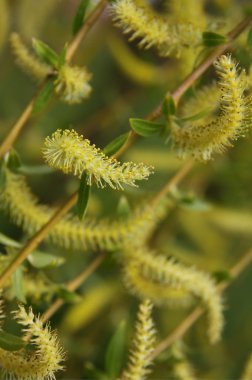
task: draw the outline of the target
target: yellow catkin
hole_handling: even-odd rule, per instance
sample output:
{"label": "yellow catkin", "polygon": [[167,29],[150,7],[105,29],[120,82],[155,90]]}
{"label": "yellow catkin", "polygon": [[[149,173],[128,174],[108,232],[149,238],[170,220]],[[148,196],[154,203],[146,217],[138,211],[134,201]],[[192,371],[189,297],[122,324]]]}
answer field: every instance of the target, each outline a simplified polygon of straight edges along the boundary
{"label": "yellow catkin", "polygon": [[123,269],[123,278],[126,288],[133,294],[138,297],[142,299],[149,298],[153,303],[157,305],[161,305],[165,304],[171,307],[186,307],[192,303],[192,298],[186,289],[164,285],[147,277],[142,273],[141,268],[137,260],[129,260]]}
{"label": "yellow catkin", "polygon": [[[75,217],[68,215],[59,222],[50,232],[47,239],[50,243],[67,249],[84,250],[100,250],[104,249],[111,250],[122,246],[124,242],[133,239],[137,243],[141,245],[153,231],[160,220],[163,219],[172,207],[173,203],[169,199],[165,199],[154,209],[149,206],[142,205],[134,211],[132,215],[127,219],[119,220],[97,220],[86,217],[82,223]],[[32,193],[25,180],[24,176],[16,174],[6,170],[6,177],[5,184],[0,195],[0,204],[1,208],[7,211],[14,223],[21,227],[30,236],[37,232],[50,218],[55,210],[44,205],[39,205],[37,199]]]}
{"label": "yellow catkin", "polygon": [[107,157],[100,149],[91,144],[88,139],[84,139],[82,135],[78,135],[74,130],[57,130],[52,136],[46,138],[43,150],[43,156],[48,165],[65,173],[71,173],[81,178],[82,173],[86,171],[87,177],[87,183],[91,186],[93,179],[98,187],[103,187],[108,185],[114,189],[119,189],[123,190],[123,184],[131,186],[137,186],[134,181],[148,179],[149,175],[153,173],[153,168],[145,165],[141,163],[137,164],[131,162],[121,163],[115,159]]}
{"label": "yellow catkin", "polygon": [[208,334],[210,342],[213,343],[217,342],[220,338],[223,327],[223,306],[221,297],[217,290],[214,282],[208,274],[195,269],[192,267],[188,267],[171,259],[167,260],[164,256],[155,254],[147,249],[146,247],[138,248],[129,246],[125,248],[125,265],[132,260],[138,262],[139,270],[145,278],[160,284],[179,289],[185,289],[194,296],[200,299],[207,309],[208,319]]}
{"label": "yellow catkin", "polygon": [[125,34],[131,34],[130,41],[140,37],[139,46],[147,49],[153,46],[156,47],[161,56],[168,56],[172,54],[179,55],[181,49],[196,46],[201,40],[201,33],[199,29],[194,27],[191,23],[180,23],[169,19],[153,12],[151,8],[133,0],[116,0],[111,6],[111,13],[116,25],[122,29]]}
{"label": "yellow catkin", "polygon": [[34,56],[28,49],[22,40],[18,33],[12,33],[10,37],[10,42],[13,53],[16,59],[17,64],[21,67],[21,69],[29,75],[38,80],[43,80],[51,71],[52,73],[52,69],[48,64],[43,63]]}
{"label": "yellow catkin", "polygon": [[34,348],[33,352],[29,352],[24,349],[15,352],[7,351],[0,348],[0,357],[1,371],[4,378],[7,378],[19,380],[44,380],[55,379],[55,372],[63,369],[62,362],[64,361],[65,357],[63,350],[58,340],[56,333],[51,331],[48,325],[44,326],[39,318],[34,315],[31,308],[27,312],[23,306],[19,306],[19,308],[15,313],[15,318],[22,327],[23,325],[23,330],[28,336],[32,335],[29,342]]}
{"label": "yellow catkin", "polygon": [[69,104],[77,104],[81,103],[84,99],[88,98],[91,92],[91,87],[89,81],[91,78],[91,74],[83,67],[81,68],[77,66],[71,66],[66,64],[59,68],[57,75],[57,79],[55,81],[55,91],[62,101]]}
{"label": "yellow catkin", "polygon": [[127,369],[123,373],[121,380],[145,380],[147,376],[150,372],[150,367],[152,363],[150,356],[154,348],[156,331],[155,332],[154,324],[151,317],[152,305],[150,301],[147,299],[140,304],[135,329],[135,333],[132,346]]}
{"label": "yellow catkin", "polygon": [[240,137],[244,136],[251,122],[251,116],[249,106],[251,99],[245,97],[244,93],[245,87],[244,78],[244,74],[239,75],[237,71],[236,65],[229,55],[223,55],[214,63],[219,76],[220,98],[220,105],[221,113],[214,120],[207,124],[200,125],[187,122],[183,127],[179,126],[176,122],[172,123],[171,130],[171,137],[175,148],[181,157],[191,155],[197,159],[203,160],[207,160],[211,159],[214,153],[222,153],[228,147],[232,146],[232,142]]}

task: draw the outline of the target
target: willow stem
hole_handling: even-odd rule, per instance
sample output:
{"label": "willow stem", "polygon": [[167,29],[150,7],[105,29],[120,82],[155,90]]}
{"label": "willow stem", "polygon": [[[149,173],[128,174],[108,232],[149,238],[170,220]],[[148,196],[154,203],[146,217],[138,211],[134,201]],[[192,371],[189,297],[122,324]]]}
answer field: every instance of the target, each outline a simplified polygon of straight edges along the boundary
{"label": "willow stem", "polygon": [[[80,287],[87,279],[102,263],[106,257],[107,256],[107,252],[103,252],[95,258],[89,265],[89,266],[82,271],[79,275],[67,284],[66,288],[70,291],[74,291]],[[61,299],[57,299],[47,310],[47,311],[42,314],[41,319],[43,323],[44,323],[53,316],[64,303],[65,302]]]}
{"label": "willow stem", "polygon": [[[21,115],[13,126],[8,134],[2,143],[0,147],[0,159],[9,151],[25,125],[29,119],[32,113],[33,109],[34,103],[44,86],[47,81],[47,77],[40,85],[30,101]],[[85,21],[83,26],[73,39],[69,45],[66,54],[66,58],[67,62],[70,62],[77,50],[82,40],[87,34],[104,9],[106,5],[106,0],[101,0],[95,8],[89,15]]]}
{"label": "willow stem", "polygon": [[[177,340],[182,338],[185,334],[200,317],[205,311],[205,309],[201,307],[197,307],[184,319],[176,329],[163,340],[161,341],[152,353],[151,356],[152,359],[156,358],[159,354],[165,350],[172,344]],[[250,248],[235,265],[231,268],[230,273],[233,278],[234,279],[240,275],[252,262],[252,248]],[[232,284],[232,281],[228,281],[223,283],[218,286],[219,291],[221,292],[223,291]]]}

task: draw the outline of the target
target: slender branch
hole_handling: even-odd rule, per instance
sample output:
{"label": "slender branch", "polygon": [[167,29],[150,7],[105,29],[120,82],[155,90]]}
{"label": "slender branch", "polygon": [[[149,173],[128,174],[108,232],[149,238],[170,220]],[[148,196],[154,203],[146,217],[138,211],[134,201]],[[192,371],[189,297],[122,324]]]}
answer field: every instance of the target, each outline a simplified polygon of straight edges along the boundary
{"label": "slender branch", "polygon": [[[47,81],[47,77],[40,85],[36,91],[32,98],[21,115],[13,126],[8,134],[2,143],[0,147],[0,158],[2,158],[11,148],[13,144],[19,135],[21,131],[29,119],[32,113],[34,103],[44,86]],[[89,15],[86,20],[83,26],[77,34],[69,45],[67,51],[66,56],[67,62],[70,62],[79,46],[82,40],[87,34],[95,22],[101,14],[105,7],[107,2],[106,0],[101,0],[95,8]]]}
{"label": "slender branch", "polygon": [[77,198],[77,193],[74,193],[67,201],[63,206],[59,208],[48,222],[35,234],[19,252],[17,255],[5,270],[1,273],[0,280],[0,289],[2,288],[6,280],[9,278],[28,256],[40,243],[47,235],[49,232],[64,215],[73,207],[76,202]]}
{"label": "slender branch", "polygon": [[[74,193],[67,201],[52,217],[45,226],[43,226],[23,248],[0,276],[0,288],[3,287],[4,283],[27,257],[39,244],[46,236],[59,219],[65,215],[77,200],[77,193]],[[192,79],[190,81],[188,78],[192,78],[197,79],[211,64],[214,60],[212,51],[210,55],[211,59],[209,58],[206,59],[207,64],[202,64],[185,80],[178,89],[174,91],[172,95],[177,101],[187,89],[189,86],[189,82],[192,83]],[[178,173],[171,178],[165,187],[157,196],[157,200],[171,190],[171,188],[179,183],[190,170],[194,163],[191,160],[183,166]],[[236,37],[248,26],[252,23],[252,16],[250,16],[236,26],[229,34],[230,40]],[[151,120],[159,116],[159,113],[154,110],[151,114],[147,115],[146,119]],[[221,54],[229,45],[231,43],[214,50],[215,54]],[[123,153],[132,143],[129,143],[116,154],[116,158]],[[135,141],[136,135],[132,132],[129,141]],[[203,65],[204,69],[199,68]],[[159,106],[160,110],[161,106]]]}
{"label": "slender branch", "polygon": [[[158,355],[166,349],[173,343],[177,340],[182,338],[185,334],[200,317],[205,311],[203,307],[197,307],[184,319],[176,329],[163,340],[160,342],[153,352],[151,356],[152,359],[156,358]],[[234,280],[236,278],[252,263],[252,248],[250,248],[235,265],[231,268],[230,273]],[[232,281],[228,281],[219,285],[218,288],[221,293],[223,291],[232,284]]]}
{"label": "slender branch", "polygon": [[[87,279],[102,263],[106,257],[107,256],[107,252],[103,252],[95,258],[89,265],[89,266],[82,271],[79,275],[67,284],[66,288],[70,291],[74,291],[80,287]],[[44,323],[45,322],[52,317],[64,303],[65,302],[61,299],[57,299],[47,310],[47,311],[42,314],[41,319]]]}

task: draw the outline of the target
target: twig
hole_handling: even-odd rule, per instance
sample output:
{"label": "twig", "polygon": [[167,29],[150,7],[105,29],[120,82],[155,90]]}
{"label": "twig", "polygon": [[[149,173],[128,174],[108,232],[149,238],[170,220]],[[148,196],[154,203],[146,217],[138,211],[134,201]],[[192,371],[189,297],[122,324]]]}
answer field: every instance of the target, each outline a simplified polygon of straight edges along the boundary
{"label": "twig", "polygon": [[[182,338],[185,334],[204,312],[204,308],[200,307],[197,307],[186,317],[176,329],[163,340],[160,342],[153,352],[151,356],[152,359],[156,358],[158,355],[166,349],[173,343],[177,340]],[[234,279],[240,275],[252,262],[252,248],[250,248],[235,265],[231,268],[230,273]],[[232,284],[232,281],[228,281],[219,285],[218,288],[221,293],[223,291]]]}
{"label": "twig", "polygon": [[[107,252],[103,252],[95,258],[89,265],[89,266],[82,271],[79,275],[67,284],[66,288],[70,291],[74,291],[79,288],[94,271],[99,267],[106,257],[107,256]],[[64,303],[65,302],[61,299],[57,299],[47,310],[47,311],[42,314],[41,319],[44,323],[45,322],[52,317]]]}
{"label": "twig", "polygon": [[[2,158],[11,148],[13,144],[19,135],[19,134],[29,119],[32,113],[34,103],[41,91],[47,81],[47,79],[43,80],[30,101],[21,115],[13,126],[8,134],[2,143],[0,147],[0,158]],[[101,0],[95,8],[90,14],[87,18],[83,26],[77,34],[69,45],[67,51],[66,58],[69,63],[73,57],[83,38],[84,38],[104,9],[106,5],[107,1],[105,0]]]}

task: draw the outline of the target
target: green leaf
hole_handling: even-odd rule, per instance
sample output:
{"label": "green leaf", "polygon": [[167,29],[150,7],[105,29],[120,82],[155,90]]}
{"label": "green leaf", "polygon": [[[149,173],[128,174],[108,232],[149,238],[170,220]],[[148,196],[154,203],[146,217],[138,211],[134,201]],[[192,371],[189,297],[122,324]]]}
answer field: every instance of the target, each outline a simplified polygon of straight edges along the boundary
{"label": "green leaf", "polygon": [[122,195],[119,200],[119,202],[117,208],[117,213],[120,217],[124,218],[129,216],[131,212],[131,209],[128,201],[126,197],[127,196]]}
{"label": "green leaf", "polygon": [[36,268],[55,267],[57,267],[61,265],[65,262],[65,259],[61,257],[47,253],[42,252],[38,251],[34,251],[33,253],[28,256],[28,260],[31,265]]}
{"label": "green leaf", "polygon": [[0,243],[4,245],[5,246],[13,247],[16,248],[20,248],[21,246],[21,244],[10,238],[2,233],[0,233]]}
{"label": "green leaf", "polygon": [[87,184],[87,175],[84,171],[83,173],[80,180],[80,185],[78,193],[77,209],[77,213],[80,220],[83,218],[86,210],[90,193],[91,186]]}
{"label": "green leaf", "polygon": [[125,334],[126,326],[125,321],[122,321],[115,332],[110,341],[106,352],[105,361],[105,366],[106,372],[108,376],[111,380],[117,379],[121,371],[123,361],[125,346]]}
{"label": "green leaf", "polygon": [[79,30],[80,30],[84,23],[84,19],[88,4],[89,4],[89,0],[81,0],[79,6],[77,10],[74,18],[72,30],[73,30],[73,35],[77,34]]}
{"label": "green leaf", "polygon": [[22,165],[18,168],[18,172],[25,175],[39,175],[50,174],[54,172],[55,170],[50,167],[49,167],[46,165]]}
{"label": "green leaf", "polygon": [[74,292],[67,289],[66,287],[62,286],[58,288],[57,293],[58,297],[64,300],[65,302],[70,303],[75,303],[79,301],[81,297],[77,294]]}
{"label": "green leaf", "polygon": [[6,165],[9,169],[14,171],[20,167],[21,165],[21,161],[20,157],[16,151],[12,148],[8,155]]}
{"label": "green leaf", "polygon": [[218,283],[230,281],[232,278],[231,274],[226,270],[218,270],[220,271],[216,271],[212,273],[213,276],[216,282]]}
{"label": "green leaf", "polygon": [[33,108],[33,112],[35,113],[40,111],[47,103],[51,97],[53,93],[54,87],[54,78],[49,78],[38,95],[34,103]]}
{"label": "green leaf", "polygon": [[117,151],[119,151],[121,147],[125,144],[128,139],[129,135],[129,133],[126,133],[121,135],[116,138],[105,147],[103,151],[105,155],[110,156],[114,155]]}
{"label": "green leaf", "polygon": [[221,45],[227,42],[227,38],[225,36],[212,32],[203,32],[202,36],[203,38],[203,44],[206,46],[211,47]]}
{"label": "green leaf", "polygon": [[172,96],[171,95],[167,95],[169,96],[166,96],[162,104],[162,111],[166,118],[167,117],[172,116],[176,114],[176,105]]}
{"label": "green leaf", "polygon": [[8,333],[4,331],[0,331],[0,348],[1,348],[7,351],[17,351],[24,347],[25,346],[25,342],[19,337]]}
{"label": "green leaf", "polygon": [[59,67],[63,66],[66,62],[66,56],[68,44],[66,43],[64,47],[59,56]]}
{"label": "green leaf", "polygon": [[13,290],[15,295],[17,299],[23,303],[26,303],[26,300],[24,292],[24,284],[23,271],[23,267],[21,266],[16,269],[12,276],[12,280]]}
{"label": "green leaf", "polygon": [[252,46],[252,27],[251,27],[248,32],[247,39],[247,43],[251,48]]}
{"label": "green leaf", "polygon": [[32,43],[34,49],[38,57],[44,62],[55,68],[58,68],[59,64],[59,57],[57,53],[53,50],[46,44],[40,40],[33,38]]}
{"label": "green leaf", "polygon": [[149,121],[142,119],[134,119],[132,118],[128,121],[130,121],[131,128],[139,135],[145,137],[149,137],[153,135],[161,133],[164,129],[165,128],[165,124],[157,123]]}

